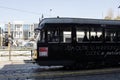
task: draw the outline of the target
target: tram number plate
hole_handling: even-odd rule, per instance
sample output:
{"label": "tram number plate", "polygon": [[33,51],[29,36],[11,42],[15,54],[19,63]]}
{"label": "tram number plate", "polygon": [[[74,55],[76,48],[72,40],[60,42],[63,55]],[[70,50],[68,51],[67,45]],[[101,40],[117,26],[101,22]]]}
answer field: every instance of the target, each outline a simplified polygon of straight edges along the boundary
{"label": "tram number plate", "polygon": [[42,57],[47,57],[48,55],[48,47],[39,47],[39,56]]}

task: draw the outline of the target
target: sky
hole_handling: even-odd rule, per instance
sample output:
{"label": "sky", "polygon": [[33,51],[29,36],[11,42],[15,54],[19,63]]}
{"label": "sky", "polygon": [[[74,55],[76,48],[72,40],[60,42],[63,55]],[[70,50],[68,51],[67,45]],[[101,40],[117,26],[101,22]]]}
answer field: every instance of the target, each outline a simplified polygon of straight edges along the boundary
{"label": "sky", "polygon": [[38,23],[39,21],[39,17],[40,19],[43,13],[44,17],[44,18],[53,17],[58,17],[56,16],[63,17],[82,18],[95,18],[100,19],[104,18],[107,14],[109,9],[112,9],[114,13],[114,16],[117,16],[120,11],[118,7],[119,7],[120,3],[120,0],[0,0],[0,23],[6,23],[16,21],[24,21],[26,23]]}

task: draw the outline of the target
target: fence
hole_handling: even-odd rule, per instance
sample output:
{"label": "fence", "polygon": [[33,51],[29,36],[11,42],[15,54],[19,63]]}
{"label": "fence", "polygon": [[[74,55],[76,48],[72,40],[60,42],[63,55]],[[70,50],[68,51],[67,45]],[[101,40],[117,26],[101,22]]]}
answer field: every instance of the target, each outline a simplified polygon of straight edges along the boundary
{"label": "fence", "polygon": [[8,47],[4,46],[3,46],[1,47],[0,48],[0,61],[4,61],[13,60],[18,60],[16,61],[21,60],[31,60],[31,57],[33,48],[31,47],[11,47],[9,50]]}
{"label": "fence", "polygon": [[[11,45],[10,50],[19,51],[32,50],[34,48],[32,47],[20,47],[12,46]],[[7,46],[1,46],[0,49],[0,51],[5,51],[9,50]]]}

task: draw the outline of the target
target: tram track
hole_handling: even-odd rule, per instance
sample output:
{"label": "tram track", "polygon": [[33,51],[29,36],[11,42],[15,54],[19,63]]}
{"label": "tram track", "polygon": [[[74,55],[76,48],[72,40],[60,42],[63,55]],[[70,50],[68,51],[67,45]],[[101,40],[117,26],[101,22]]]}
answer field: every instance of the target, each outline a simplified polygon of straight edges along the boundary
{"label": "tram track", "polygon": [[43,70],[35,72],[26,72],[20,73],[6,74],[0,74],[0,79],[3,78],[1,79],[6,78],[37,78],[44,79],[42,78],[47,79],[55,78],[53,79],[57,78],[61,78],[72,77],[82,76],[95,75],[111,74],[114,73],[120,73],[120,68],[106,68],[102,69],[97,69],[83,70],[74,70],[70,71],[66,70],[68,71],[60,70],[55,69],[57,70]]}

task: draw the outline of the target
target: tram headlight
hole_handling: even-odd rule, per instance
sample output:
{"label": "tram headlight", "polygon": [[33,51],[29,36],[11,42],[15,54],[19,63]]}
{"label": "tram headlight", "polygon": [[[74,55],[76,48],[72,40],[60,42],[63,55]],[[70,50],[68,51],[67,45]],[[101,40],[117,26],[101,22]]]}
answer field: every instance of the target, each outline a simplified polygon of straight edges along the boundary
{"label": "tram headlight", "polygon": [[32,57],[33,59],[37,59],[37,50],[33,50],[32,53]]}

